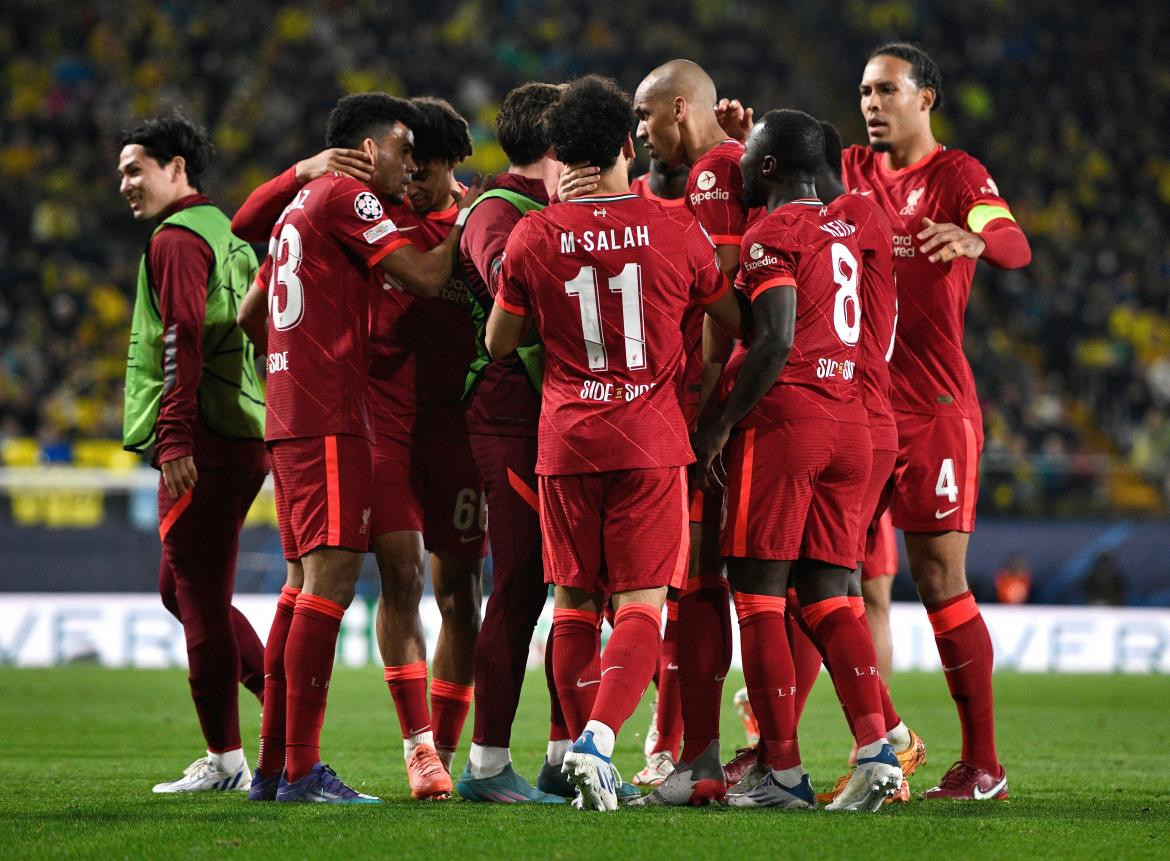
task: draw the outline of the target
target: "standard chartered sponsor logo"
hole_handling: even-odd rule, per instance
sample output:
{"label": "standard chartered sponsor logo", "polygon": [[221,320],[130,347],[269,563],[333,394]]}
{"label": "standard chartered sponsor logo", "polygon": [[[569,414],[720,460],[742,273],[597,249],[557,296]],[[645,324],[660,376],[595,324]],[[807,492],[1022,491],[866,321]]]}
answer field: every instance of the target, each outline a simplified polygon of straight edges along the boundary
{"label": "standard chartered sponsor logo", "polygon": [[908,234],[893,234],[893,257],[911,258],[916,256],[916,252],[913,243],[912,237]]}

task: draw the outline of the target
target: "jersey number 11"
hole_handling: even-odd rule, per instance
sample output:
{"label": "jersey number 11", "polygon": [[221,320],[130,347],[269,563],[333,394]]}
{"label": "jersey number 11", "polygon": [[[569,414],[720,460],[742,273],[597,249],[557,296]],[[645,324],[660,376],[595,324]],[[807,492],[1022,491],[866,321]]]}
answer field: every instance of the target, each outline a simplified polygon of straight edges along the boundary
{"label": "jersey number 11", "polygon": [[603,335],[600,296],[601,286],[608,285],[609,292],[621,295],[626,367],[631,370],[647,368],[647,360],[642,301],[641,267],[632,263],[626,265],[615,277],[607,279],[591,266],[583,267],[576,277],[564,284],[567,295],[577,297],[579,302],[583,334],[590,371],[605,371],[610,367]]}

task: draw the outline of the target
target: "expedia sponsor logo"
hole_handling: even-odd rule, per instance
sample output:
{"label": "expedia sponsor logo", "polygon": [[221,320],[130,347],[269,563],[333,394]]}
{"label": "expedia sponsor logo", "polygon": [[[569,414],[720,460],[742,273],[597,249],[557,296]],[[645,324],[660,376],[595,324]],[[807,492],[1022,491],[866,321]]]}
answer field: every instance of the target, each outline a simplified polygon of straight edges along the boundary
{"label": "expedia sponsor logo", "polygon": [[743,266],[746,271],[753,271],[759,268],[770,265],[774,265],[778,263],[778,258],[768,254],[760,243],[753,243],[749,250],[749,257],[752,259]]}
{"label": "expedia sponsor logo", "polygon": [[689,198],[693,207],[705,201],[726,201],[730,199],[729,192],[714,187],[717,179],[714,173],[710,171],[702,171],[696,179],[696,185],[699,191],[690,194]]}

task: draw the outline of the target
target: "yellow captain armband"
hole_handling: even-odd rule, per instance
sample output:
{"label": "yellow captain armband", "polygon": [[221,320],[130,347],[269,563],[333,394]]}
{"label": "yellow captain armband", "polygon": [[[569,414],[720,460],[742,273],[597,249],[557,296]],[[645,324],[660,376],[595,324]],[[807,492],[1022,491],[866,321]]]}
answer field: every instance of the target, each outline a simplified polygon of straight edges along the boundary
{"label": "yellow captain armband", "polygon": [[974,233],[981,233],[990,222],[997,219],[1005,218],[1015,222],[1016,220],[1010,211],[1006,207],[987,204],[981,204],[973,207],[968,214],[967,219],[968,229]]}

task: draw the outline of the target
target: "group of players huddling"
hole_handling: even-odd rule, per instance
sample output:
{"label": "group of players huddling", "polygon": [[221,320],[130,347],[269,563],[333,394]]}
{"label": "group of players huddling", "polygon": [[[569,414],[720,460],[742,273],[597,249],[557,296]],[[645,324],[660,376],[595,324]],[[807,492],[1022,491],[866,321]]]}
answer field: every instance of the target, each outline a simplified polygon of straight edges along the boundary
{"label": "group of players huddling", "polygon": [[[230,223],[199,190],[209,151],[201,131],[177,116],[148,120],[125,137],[118,170],[135,218],[159,221],[142,262],[127,377],[126,446],[152,452],[160,472],[161,593],[186,632],[192,692],[209,753],[155,792],[245,789],[253,801],[372,803],[321,762],[320,738],[339,628],[368,549],[382,576],[376,633],[401,730],[412,797],[506,803],[567,803],[588,809],[723,802],[733,806],[870,810],[911,798],[907,779],[926,760],[923,741],[901,721],[887,691],[892,523],[904,530],[910,569],[931,623],[962,728],[962,756],[923,797],[982,801],[1009,795],[993,737],[992,642],[964,577],[967,539],[974,526],[982,426],[972,373],[962,351],[963,317],[977,259],[1010,269],[1028,264],[1031,249],[985,168],[966,153],[937,144],[929,120],[943,97],[938,67],[920,48],[896,42],[870,55],[859,88],[870,145],[843,148],[835,128],[796,110],[772,110],[757,120],[693,62],[675,59],[649,72],[631,99],[611,80],[589,75],[563,85],[527,83],[506,95],[496,124],[508,171],[465,188],[453,171],[472,151],[466,122],[444,100],[365,93],[341,98],[329,118],[325,149],[256,189]],[[231,601],[239,528],[269,465],[288,572],[265,647]],[[849,772],[818,796],[801,764],[796,726],[822,663],[828,670],[856,743]],[[545,652],[551,708],[548,751],[534,786],[513,770],[509,745],[532,635],[552,583],[555,615]],[[759,740],[724,765],[718,741],[722,685],[731,662],[731,603],[738,618],[747,703]],[[659,693],[639,788],[623,781],[611,762],[617,735],[653,680]],[[258,768],[250,773],[240,742],[237,681],[264,703]],[[419,612],[427,551],[442,624],[430,680]],[[466,767],[453,783],[452,758],[474,695],[474,737]],[[490,537],[494,587],[480,622],[480,572]],[[651,155],[651,173],[629,181],[639,141]],[[256,348],[267,357],[266,407],[253,365]],[[269,243],[260,266],[246,242]],[[603,618],[613,629],[601,652]]]}

